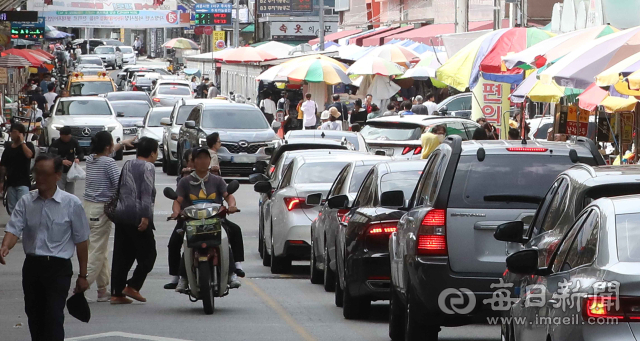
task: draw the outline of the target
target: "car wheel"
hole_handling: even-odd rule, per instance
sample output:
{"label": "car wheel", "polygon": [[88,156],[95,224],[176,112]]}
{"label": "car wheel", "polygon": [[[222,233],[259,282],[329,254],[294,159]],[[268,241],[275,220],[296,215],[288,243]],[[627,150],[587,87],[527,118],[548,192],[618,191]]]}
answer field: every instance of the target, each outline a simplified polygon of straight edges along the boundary
{"label": "car wheel", "polygon": [[310,269],[310,280],[312,284],[322,284],[323,278],[323,274],[317,267],[317,260],[315,250],[315,246],[313,242],[313,236],[311,239],[311,246]]}
{"label": "car wheel", "polygon": [[339,274],[336,274],[335,279],[335,289],[334,302],[337,307],[343,307],[343,290],[340,283]]}
{"label": "car wheel", "polygon": [[263,207],[259,206],[259,227],[258,225],[259,231],[259,235],[258,242],[259,240],[258,247],[258,251],[261,259],[264,259],[264,255],[263,234],[263,219],[262,208]]}
{"label": "car wheel", "polygon": [[411,284],[408,284],[407,297],[407,303],[405,309],[405,341],[438,341],[438,334],[440,330],[439,326],[431,325],[426,325],[425,322],[427,319],[424,315],[421,308],[421,304],[411,288]]}
{"label": "car wheel", "polygon": [[273,240],[272,238],[271,249],[271,274],[284,274],[289,272],[291,265],[291,261],[288,257],[284,256],[275,256],[273,245]]}
{"label": "car wheel", "polygon": [[167,156],[167,175],[177,175],[178,173],[178,162],[176,161],[171,161]]}
{"label": "car wheel", "polygon": [[271,264],[271,259],[270,255],[265,251],[267,251],[266,242],[264,239],[264,236],[263,238],[261,241],[261,242],[263,245],[263,255],[262,262],[263,266],[269,267]]}
{"label": "car wheel", "polygon": [[356,319],[366,318],[369,312],[371,304],[371,300],[367,297],[355,297],[350,294],[348,286],[343,289],[343,314],[344,318],[349,320]]}
{"label": "car wheel", "polygon": [[328,247],[327,249],[326,238],[325,243],[323,255],[323,266],[324,264],[323,276],[324,290],[327,292],[331,292],[335,291],[336,286],[335,273],[334,271],[330,269]]}
{"label": "car wheel", "polygon": [[112,67],[112,70],[116,70],[117,65],[116,64],[115,62]]}
{"label": "car wheel", "polygon": [[167,173],[167,159],[165,153],[163,153],[162,164],[162,169],[163,173]]}
{"label": "car wheel", "polygon": [[395,341],[399,341],[404,339],[405,325],[405,308],[402,304],[400,300],[399,295],[396,289],[392,285],[391,292],[389,314],[389,336],[391,340]]}

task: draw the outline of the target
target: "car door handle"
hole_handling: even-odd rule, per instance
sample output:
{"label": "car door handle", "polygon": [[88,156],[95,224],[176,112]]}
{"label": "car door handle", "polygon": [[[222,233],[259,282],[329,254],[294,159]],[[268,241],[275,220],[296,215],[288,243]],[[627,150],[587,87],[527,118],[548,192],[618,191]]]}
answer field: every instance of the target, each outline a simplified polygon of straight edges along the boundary
{"label": "car door handle", "polygon": [[507,221],[483,221],[479,222],[474,223],[474,229],[477,230],[494,230],[496,229],[498,225],[505,223]]}

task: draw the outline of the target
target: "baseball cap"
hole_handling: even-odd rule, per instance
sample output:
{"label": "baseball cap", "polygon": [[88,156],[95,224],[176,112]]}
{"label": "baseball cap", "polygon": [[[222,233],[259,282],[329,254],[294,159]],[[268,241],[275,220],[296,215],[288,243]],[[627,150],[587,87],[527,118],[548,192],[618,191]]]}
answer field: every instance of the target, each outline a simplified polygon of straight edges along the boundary
{"label": "baseball cap", "polygon": [[207,147],[198,147],[200,148],[196,148],[192,154],[192,158],[194,161],[197,157],[199,155],[202,153],[206,153],[207,156],[211,157],[209,150]]}
{"label": "baseball cap", "polygon": [[322,120],[328,120],[330,116],[330,115],[329,111],[326,110],[322,112],[321,117]]}

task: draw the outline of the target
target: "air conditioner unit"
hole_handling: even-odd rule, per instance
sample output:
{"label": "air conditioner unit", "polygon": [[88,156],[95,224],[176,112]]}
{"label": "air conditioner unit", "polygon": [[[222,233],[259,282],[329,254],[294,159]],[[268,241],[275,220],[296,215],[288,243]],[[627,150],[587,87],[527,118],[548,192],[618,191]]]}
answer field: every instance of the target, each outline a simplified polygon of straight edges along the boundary
{"label": "air conditioner unit", "polygon": [[335,8],[325,8],[324,10],[324,14],[325,16],[330,15],[335,15],[337,14],[334,9]]}

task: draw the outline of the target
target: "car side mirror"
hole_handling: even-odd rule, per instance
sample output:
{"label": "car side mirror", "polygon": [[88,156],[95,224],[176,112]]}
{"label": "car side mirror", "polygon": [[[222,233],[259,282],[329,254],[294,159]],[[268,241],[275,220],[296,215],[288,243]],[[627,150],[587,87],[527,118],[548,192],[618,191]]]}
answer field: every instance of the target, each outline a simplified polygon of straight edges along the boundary
{"label": "car side mirror", "polygon": [[185,121],[184,125],[185,127],[190,129],[194,129],[196,128],[195,121]]}
{"label": "car side mirror", "polygon": [[527,275],[532,275],[538,273],[538,254],[537,250],[530,249],[526,249],[514,253],[510,255],[506,258],[506,264],[508,271],[516,274]]}
{"label": "car side mirror", "polygon": [[494,233],[494,239],[501,241],[510,242],[523,243],[524,241],[523,235],[524,227],[524,223],[521,221],[513,221],[498,225],[496,230]]}
{"label": "car side mirror", "polygon": [[271,194],[272,186],[270,182],[266,181],[260,181],[254,184],[254,191],[259,193],[270,194]]}
{"label": "car side mirror", "polygon": [[341,209],[348,208],[349,203],[349,199],[347,195],[339,195],[331,197],[327,200],[327,204],[329,208],[334,209]]}
{"label": "car side mirror", "polygon": [[307,196],[306,199],[305,203],[308,205],[313,206],[317,206],[321,205],[322,201],[322,193],[315,193]]}
{"label": "car side mirror", "polygon": [[170,118],[165,118],[167,117],[160,119],[160,124],[164,126],[170,126],[171,124]]}
{"label": "car side mirror", "polygon": [[255,184],[261,181],[267,181],[269,180],[267,176],[261,173],[255,173],[250,175],[249,176],[249,182]]}
{"label": "car side mirror", "polygon": [[404,192],[401,190],[392,190],[394,191],[389,191],[381,193],[380,204],[383,207],[404,207]]}
{"label": "car side mirror", "polygon": [[439,109],[439,113],[443,115],[446,115],[448,112],[448,108],[446,105],[444,106]]}
{"label": "car side mirror", "polygon": [[117,112],[117,117],[124,117],[124,112]]}

